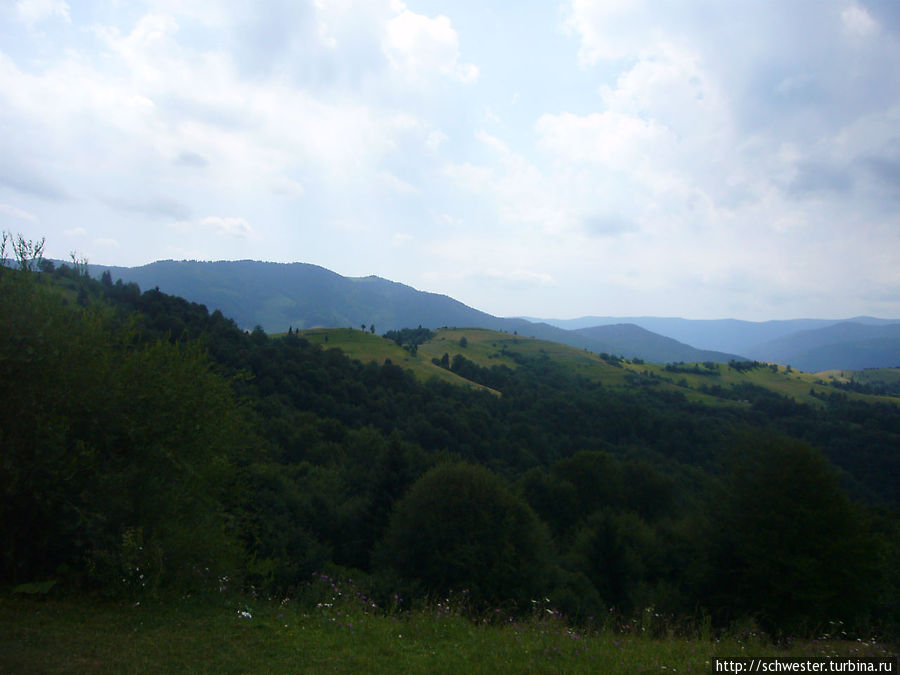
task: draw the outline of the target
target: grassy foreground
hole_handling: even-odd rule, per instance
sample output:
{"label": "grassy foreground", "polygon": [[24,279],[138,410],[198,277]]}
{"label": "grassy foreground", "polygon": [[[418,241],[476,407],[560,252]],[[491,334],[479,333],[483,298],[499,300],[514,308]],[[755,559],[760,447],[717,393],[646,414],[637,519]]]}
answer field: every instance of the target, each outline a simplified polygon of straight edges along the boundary
{"label": "grassy foreground", "polygon": [[447,599],[415,611],[373,609],[366,597],[338,584],[329,601],[312,604],[291,601],[181,598],[173,601],[116,602],[79,597],[46,600],[0,595],[0,673],[188,672],[208,673],[279,672],[393,673],[570,672],[636,673],[641,672],[709,672],[712,656],[883,656],[894,652],[873,641],[819,639],[777,648],[749,630],[726,638],[696,637],[688,639],[664,633],[650,610],[623,631],[571,629],[555,613],[539,607],[527,621],[515,620],[498,610],[475,618],[462,616],[459,604]]}

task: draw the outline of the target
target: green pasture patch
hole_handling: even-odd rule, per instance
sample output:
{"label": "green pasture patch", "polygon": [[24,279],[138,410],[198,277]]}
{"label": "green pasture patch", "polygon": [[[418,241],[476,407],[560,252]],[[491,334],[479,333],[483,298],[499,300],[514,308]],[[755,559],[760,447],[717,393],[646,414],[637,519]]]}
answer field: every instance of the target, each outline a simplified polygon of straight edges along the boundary
{"label": "green pasture patch", "polygon": [[[577,374],[613,387],[632,388],[647,386],[661,390],[682,393],[688,400],[714,406],[738,406],[746,403],[703,392],[702,388],[717,385],[726,390],[739,383],[750,383],[802,403],[820,407],[825,405],[819,396],[837,392],[828,383],[830,377],[843,373],[841,381],[849,381],[852,376],[858,381],[900,381],[900,369],[875,369],[871,371],[831,371],[823,373],[807,373],[779,365],[765,364],[742,372],[719,362],[713,374],[667,371],[664,364],[623,360],[616,366],[587,350],[540,339],[480,328],[446,328],[435,331],[435,337],[418,346],[415,356],[389,339],[354,328],[331,328],[300,331],[302,337],[326,348],[336,348],[359,361],[383,363],[387,360],[412,372],[422,382],[434,377],[457,385],[484,388],[433,363],[432,359],[440,359],[446,352],[451,362],[457,353],[484,368],[503,365],[513,369],[518,367],[514,355],[530,358],[545,357]],[[897,397],[868,395],[850,391],[847,396],[869,402],[898,402]],[[705,372],[703,364],[686,363],[680,365],[687,370],[697,364]]]}
{"label": "green pasture patch", "polygon": [[391,340],[369,332],[351,328],[331,328],[327,329],[311,329],[299,332],[300,336],[327,349],[332,348],[338,349],[350,357],[364,363],[375,362],[383,365],[388,359],[395,365],[411,371],[418,380],[423,381],[434,378],[454,384],[482,389],[488,388],[460,377],[453,373],[432,363],[431,358],[420,346],[418,353],[414,355]]}
{"label": "green pasture patch", "polygon": [[497,673],[543,673],[578,672],[627,673],[650,671],[709,673],[712,657],[757,656],[891,656],[892,649],[870,640],[844,641],[829,639],[790,642],[779,648],[751,630],[716,637],[701,633],[682,636],[664,626],[640,618],[614,631],[608,628],[574,627],[547,609],[518,620],[498,610],[467,617],[440,603],[409,612],[369,610],[348,602],[310,604],[252,598],[203,600],[188,597],[167,601],[114,603],[89,597],[70,597],[63,600],[36,600],[5,595],[0,600],[0,672],[244,673],[249,672],[424,673],[492,672]]}

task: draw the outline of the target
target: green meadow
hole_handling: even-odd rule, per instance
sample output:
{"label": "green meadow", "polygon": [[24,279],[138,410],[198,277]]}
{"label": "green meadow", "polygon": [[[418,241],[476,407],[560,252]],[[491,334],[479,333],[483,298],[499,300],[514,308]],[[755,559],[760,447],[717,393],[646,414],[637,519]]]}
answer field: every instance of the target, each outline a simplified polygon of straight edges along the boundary
{"label": "green meadow", "polygon": [[[702,364],[679,364],[672,369],[660,364],[617,358],[613,355],[602,355],[558,343],[481,328],[447,328],[435,331],[435,337],[420,345],[415,355],[386,338],[362,330],[346,328],[302,330],[301,336],[326,348],[335,348],[360,361],[383,363],[387,360],[411,371],[421,382],[433,377],[455,384],[485,388],[433,363],[432,359],[439,359],[446,353],[451,361],[458,354],[483,367],[504,366],[515,369],[517,365],[514,355],[529,357],[546,357],[575,374],[602,382],[606,386],[626,388],[651,387],[682,394],[689,400],[710,405],[742,405],[741,401],[722,397],[710,392],[716,386],[726,389],[742,384],[759,386],[798,402],[819,407],[823,405],[821,398],[836,391],[831,382],[848,382],[851,377],[860,382],[874,380],[892,382],[900,380],[900,369],[879,369],[871,371],[829,371],[821,373],[807,373],[779,364],[766,364],[746,370],[737,370],[722,362],[709,369]],[[868,402],[897,402],[895,397],[870,395],[851,391],[846,394],[851,398]],[[465,347],[459,343],[464,337]],[[694,367],[701,372],[690,372]]]}
{"label": "green meadow", "polygon": [[514,618],[503,609],[474,613],[454,598],[440,599],[410,610],[373,608],[351,585],[335,582],[330,593],[319,592],[319,599],[203,598],[187,597],[117,601],[82,596],[54,599],[23,598],[4,594],[0,600],[0,673],[281,673],[623,673],[656,672],[709,673],[712,657],[765,656],[894,656],[897,649],[870,637],[853,638],[824,634],[820,638],[775,645],[751,625],[741,626],[718,636],[701,627],[676,630],[650,608],[631,621],[614,627],[600,623],[574,628],[549,608],[537,604],[530,616]]}

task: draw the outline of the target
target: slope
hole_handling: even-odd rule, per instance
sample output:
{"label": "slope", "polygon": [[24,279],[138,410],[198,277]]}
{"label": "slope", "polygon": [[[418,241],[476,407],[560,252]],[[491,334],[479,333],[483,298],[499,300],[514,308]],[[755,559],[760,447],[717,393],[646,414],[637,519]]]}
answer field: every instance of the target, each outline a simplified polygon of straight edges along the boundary
{"label": "slope", "polygon": [[678,349],[664,338],[637,331],[631,338],[642,347],[636,350],[620,329],[609,336],[566,330],[544,323],[517,318],[501,318],[477,310],[447,296],[418,290],[406,285],[373,276],[358,278],[345,277],[319,266],[302,263],[281,264],[246,260],[209,262],[167,260],[133,268],[92,265],[89,272],[97,278],[108,270],[113,278],[136,283],[142,288],[153,288],[203,304],[211,311],[217,309],[247,330],[258,325],[268,332],[278,332],[293,328],[374,326],[378,333],[409,327],[474,326],[551,341],[600,353],[622,353],[652,361],[665,361],[671,352],[679,360],[718,358],[726,360],[733,355],[701,355],[684,345]]}
{"label": "slope", "polygon": [[726,362],[733,359],[742,360],[742,356],[709,350],[700,350],[671,338],[652,332],[634,324],[621,323],[617,324],[578,329],[574,333],[586,336],[600,344],[606,345],[608,353],[620,354],[628,358],[639,358],[658,363],[666,363],[680,361],[705,361]]}
{"label": "slope", "polygon": [[859,369],[881,367],[891,367],[900,365],[900,323],[877,326],[846,322],[815,330],[800,331],[757,346],[748,351],[751,357],[792,365],[808,372],[835,369]]}

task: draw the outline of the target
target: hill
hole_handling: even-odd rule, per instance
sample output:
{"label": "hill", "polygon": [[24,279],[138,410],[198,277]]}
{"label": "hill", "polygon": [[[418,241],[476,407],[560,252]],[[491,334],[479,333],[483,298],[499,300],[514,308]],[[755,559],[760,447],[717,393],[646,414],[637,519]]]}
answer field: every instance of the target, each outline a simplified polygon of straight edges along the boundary
{"label": "hill", "polygon": [[885,325],[868,325],[852,322],[845,322],[819,329],[800,331],[757,346],[748,351],[751,357],[782,363],[789,363],[800,369],[813,372],[830,369],[861,369],[900,365],[900,323]]}
{"label": "hill", "polygon": [[[388,361],[409,370],[422,382],[435,378],[452,384],[491,389],[467,377],[464,369],[453,369],[454,360],[460,357],[485,369],[498,367],[517,368],[521,359],[545,358],[574,375],[585,377],[611,387],[633,390],[649,387],[685,396],[689,400],[715,406],[749,406],[746,398],[732,394],[747,386],[760,388],[775,396],[786,396],[796,402],[822,408],[828,396],[840,390],[853,399],[872,403],[899,402],[893,391],[900,376],[900,369],[886,369],[812,374],[778,366],[742,361],[730,366],[726,363],[672,363],[665,365],[644,362],[641,358],[622,358],[608,354],[598,354],[555,342],[479,328],[438,329],[412,353],[388,339],[356,329],[313,329],[299,334],[322,347],[337,349],[357,360],[382,364]],[[447,366],[438,364],[445,353]]]}
{"label": "hill", "polygon": [[849,322],[866,326],[883,326],[900,323],[896,320],[867,317],[857,317],[844,320],[816,319],[775,320],[759,322],[729,319],[700,320],[666,317],[613,317],[589,316],[570,320],[548,319],[535,319],[566,330],[576,330],[593,327],[629,323],[693,346],[698,349],[713,350],[746,355],[770,361],[778,361],[768,355],[760,353],[765,345],[800,332],[827,328],[842,323]]}
{"label": "hill", "polygon": [[[743,360],[746,356],[770,362],[788,363],[805,371],[841,368],[888,367],[898,365],[897,344],[888,320],[862,317],[853,323],[870,332],[852,339],[829,336],[827,340],[816,340],[810,331],[834,327],[835,321],[812,319],[755,323],[735,320],[695,321],[683,319],[643,317],[626,320],[601,317],[549,322],[492,316],[444,295],[420,291],[406,285],[377,277],[345,277],[321,267],[303,263],[286,264],[249,261],[196,262],[168,260],[133,268],[90,265],[90,272],[95,278],[108,271],[113,278],[136,283],[143,289],[154,288],[217,309],[247,330],[259,325],[268,332],[325,327],[373,327],[378,333],[410,327],[475,326],[559,343],[598,353],[615,354],[657,363]],[[888,331],[883,336],[872,331]]]}
{"label": "hill", "polygon": [[[665,362],[671,354],[682,360],[717,358],[639,329],[615,329],[596,333],[565,330],[545,323],[515,318],[501,318],[482,312],[444,295],[420,291],[406,285],[373,276],[359,278],[345,277],[319,266],[302,263],[283,264],[252,261],[205,262],[168,260],[133,268],[92,265],[89,272],[96,278],[108,271],[113,278],[136,283],[142,288],[153,288],[206,305],[211,311],[217,309],[246,329],[259,325],[268,332],[280,332],[291,328],[343,327],[374,326],[379,333],[410,327],[475,326],[552,341],[601,353],[627,354],[651,361]],[[717,355],[726,360],[734,355]]]}
{"label": "hill", "polygon": [[631,358],[636,357],[658,363],[665,363],[679,361],[705,361],[726,362],[733,359],[739,360],[744,358],[738,355],[709,350],[701,350],[673,339],[650,331],[634,324],[620,323],[616,324],[578,329],[574,333],[586,336],[598,342],[608,346],[607,352]]}
{"label": "hill", "polygon": [[[254,597],[298,597],[315,572],[348,574],[372,584],[365,596],[385,607],[407,606],[460,589],[476,613],[497,606],[528,615],[534,598],[545,598],[576,622],[607,615],[631,623],[650,607],[680,623],[703,611],[717,627],[760,616],[771,635],[800,634],[833,619],[849,626],[896,625],[897,519],[899,406],[851,387],[867,388],[893,379],[881,372],[867,384],[838,373],[833,381],[757,362],[656,365],[489,329],[408,330],[378,338],[371,330],[341,328],[275,335],[239,329],[228,317],[181,298],[65,268],[41,275],[12,272],[0,276],[0,382],[7,405],[0,410],[4,447],[0,539],[8,543],[0,557],[0,583],[34,592],[57,584],[140,600],[170,589],[174,597],[221,596],[223,586],[254,590]],[[796,542],[771,558],[771,541]],[[797,589],[813,602],[796,604]]]}

